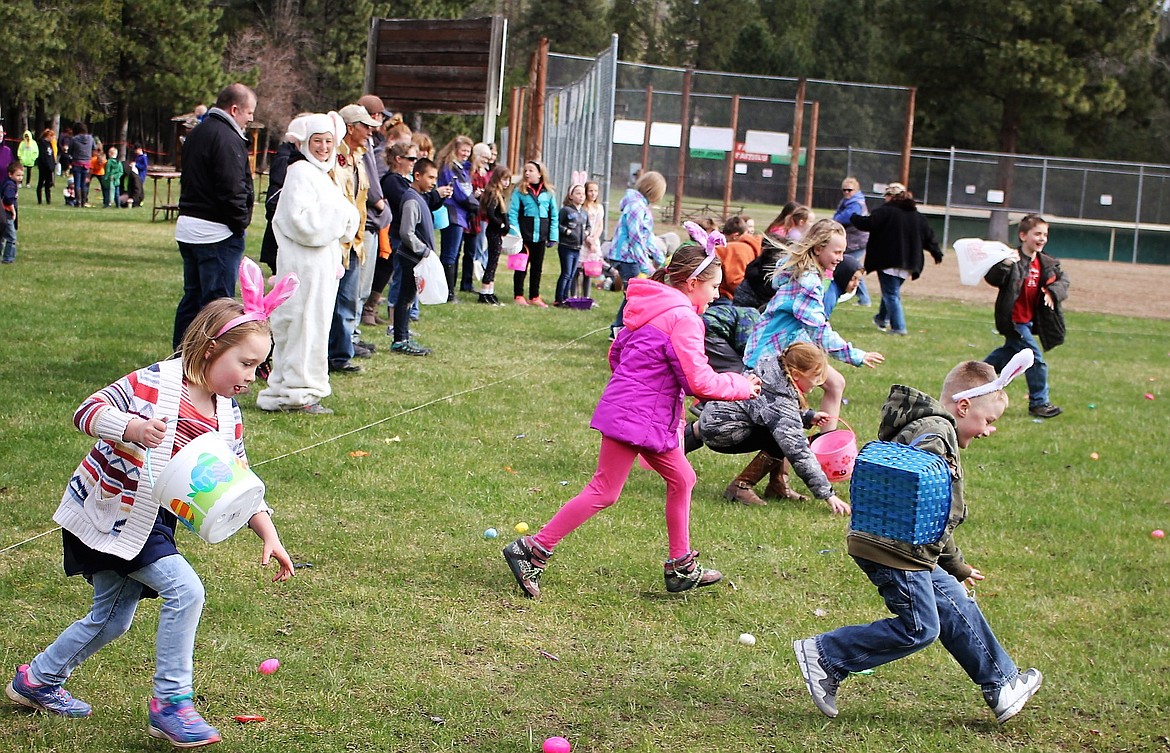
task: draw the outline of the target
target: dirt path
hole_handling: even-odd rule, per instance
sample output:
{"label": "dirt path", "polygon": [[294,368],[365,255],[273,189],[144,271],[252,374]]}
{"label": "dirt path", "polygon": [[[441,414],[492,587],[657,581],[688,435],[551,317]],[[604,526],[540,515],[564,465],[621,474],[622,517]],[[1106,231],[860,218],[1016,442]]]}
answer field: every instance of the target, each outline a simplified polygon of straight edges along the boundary
{"label": "dirt path", "polygon": [[[1064,307],[1070,311],[1102,313],[1145,318],[1170,319],[1170,302],[1163,293],[1170,289],[1170,266],[1075,260],[1062,260],[1062,266],[1071,281],[1070,297]],[[994,305],[996,290],[985,283],[972,287],[960,285],[957,260],[952,252],[945,255],[942,265],[935,265],[927,257],[927,266],[920,279],[905,285],[902,290],[905,298],[953,300],[988,305]],[[877,289],[876,277],[871,274],[867,279],[872,298]]]}

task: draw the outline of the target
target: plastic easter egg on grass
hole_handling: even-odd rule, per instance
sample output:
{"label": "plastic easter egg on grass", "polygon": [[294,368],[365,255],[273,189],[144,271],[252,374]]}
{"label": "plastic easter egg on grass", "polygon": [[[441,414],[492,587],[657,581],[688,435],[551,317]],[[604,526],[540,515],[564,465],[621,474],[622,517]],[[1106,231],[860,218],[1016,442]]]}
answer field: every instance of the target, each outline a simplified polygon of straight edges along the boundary
{"label": "plastic easter egg on grass", "polygon": [[261,674],[270,675],[277,671],[280,666],[279,660],[274,658],[270,658],[261,662],[258,668],[258,670]]}
{"label": "plastic easter egg on grass", "polygon": [[570,753],[571,749],[571,745],[567,739],[563,737],[556,736],[545,739],[542,748],[545,753]]}
{"label": "plastic easter egg on grass", "polygon": [[1163,539],[1165,535],[1164,531],[1160,529],[1156,529],[1151,532],[1151,537],[1155,539]]}
{"label": "plastic easter egg on grass", "polygon": [[494,528],[489,528],[485,530],[483,535],[485,539],[496,539],[498,536],[498,531]]}
{"label": "plastic easter egg on grass", "polygon": [[741,633],[738,638],[738,642],[742,645],[750,648],[756,644],[756,640],[755,636],[749,633]]}
{"label": "plastic easter egg on grass", "polygon": [[524,522],[519,522],[513,527],[517,533],[522,535],[527,533],[529,529],[528,523]]}

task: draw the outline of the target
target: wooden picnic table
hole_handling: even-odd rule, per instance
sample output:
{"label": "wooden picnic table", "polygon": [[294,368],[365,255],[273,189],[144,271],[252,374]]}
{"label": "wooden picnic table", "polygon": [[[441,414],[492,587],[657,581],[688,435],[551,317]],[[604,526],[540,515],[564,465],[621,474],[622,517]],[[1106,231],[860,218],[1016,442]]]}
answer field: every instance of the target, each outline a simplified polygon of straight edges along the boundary
{"label": "wooden picnic table", "polygon": [[[158,215],[162,213],[165,220],[169,221],[177,217],[178,209],[177,198],[172,199],[172,182],[181,177],[181,172],[160,172],[148,172],[148,177],[153,180],[152,217],[152,222],[157,220]],[[159,196],[159,181],[166,179],[166,200],[160,203]]]}

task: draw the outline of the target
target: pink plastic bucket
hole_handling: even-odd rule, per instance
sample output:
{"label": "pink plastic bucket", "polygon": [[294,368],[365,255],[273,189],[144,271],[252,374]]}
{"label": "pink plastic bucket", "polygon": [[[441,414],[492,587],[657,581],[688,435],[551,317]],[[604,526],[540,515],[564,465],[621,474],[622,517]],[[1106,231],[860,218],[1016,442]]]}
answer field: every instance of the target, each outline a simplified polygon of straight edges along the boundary
{"label": "pink plastic bucket", "polygon": [[602,275],[603,267],[601,260],[589,260],[582,263],[583,272],[586,277],[599,277]]}
{"label": "pink plastic bucket", "polygon": [[506,256],[506,265],[509,270],[523,272],[527,270],[529,257],[527,253],[517,253]]}
{"label": "pink plastic bucket", "polygon": [[814,439],[810,446],[828,480],[832,483],[846,480],[851,477],[858,452],[856,435],[845,421],[839,418],[838,422],[848,427],[827,432]]}

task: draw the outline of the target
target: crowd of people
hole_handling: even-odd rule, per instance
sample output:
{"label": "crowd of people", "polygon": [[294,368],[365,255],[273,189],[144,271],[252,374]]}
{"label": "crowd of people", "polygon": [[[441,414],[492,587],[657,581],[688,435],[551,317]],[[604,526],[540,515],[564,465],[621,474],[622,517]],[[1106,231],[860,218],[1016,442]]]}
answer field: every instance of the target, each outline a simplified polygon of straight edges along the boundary
{"label": "crowd of people", "polygon": [[[202,432],[219,432],[242,460],[242,414],[235,398],[261,376],[260,410],[329,415],[330,375],[358,374],[377,346],[360,338],[360,326],[387,327],[391,353],[420,357],[432,353],[412,336],[421,284],[445,284],[451,305],[466,291],[480,304],[501,307],[493,282],[505,255],[517,306],[548,308],[541,293],[545,253],[555,245],[561,261],[553,305],[588,299],[598,279],[611,273],[624,291],[610,333],[610,375],[590,425],[602,435],[596,470],[588,484],[535,533],[515,539],[502,550],[507,566],[525,595],[540,598],[542,577],[561,540],[618,500],[632,466],[639,461],[664,478],[667,554],[662,575],[668,592],[684,592],[718,583],[723,574],[702,565],[690,539],[690,504],[696,476],[685,454],[701,449],[755,456],[724,492],[731,502],[763,506],[765,498],[802,499],[788,484],[790,467],[834,515],[851,513],[810,450],[809,430],[833,431],[840,417],[847,380],[828,360],[877,369],[886,357],[846,342],[829,324],[833,308],[850,299],[869,307],[864,276],[877,273],[882,296],[874,324],[887,335],[907,336],[900,285],[921,275],[925,252],[940,260],[941,251],[907,187],[892,182],[871,214],[855,177],[846,178],[834,217],[818,219],[809,207],[787,204],[760,236],[746,215],[686,224],[690,239],[681,245],[655,233],[653,207],[665,195],[665,176],[647,170],[625,194],[609,242],[598,185],[577,172],[560,198],[540,161],[524,162],[518,177],[497,162],[494,146],[459,135],[438,150],[370,94],[331,113],[301,113],[290,122],[273,164],[264,208],[268,221],[260,258],[278,278],[274,301],[255,302],[259,269],[243,253],[255,199],[245,133],[258,103],[250,87],[235,83],[224,89],[187,138],[175,238],[182,259],[184,288],[172,328],[176,358],[141,368],[91,396],[76,410],[75,425],[98,440],[70,482],[54,519],[64,527],[67,572],[86,575],[94,587],[94,608],[15,674],[6,691],[19,704],[65,716],[86,717],[93,710],[62,687],[81,662],[129,629],[138,597],[153,594],[163,599],[149,733],[180,747],[199,747],[221,739],[193,707],[193,645],[204,596],[201,581],[175,547],[176,516],[151,502],[141,448],[170,457]],[[1057,260],[1044,253],[1048,225],[1036,214],[1019,223],[1019,248],[985,275],[1000,290],[995,321],[1006,342],[981,361],[962,362],[946,375],[939,397],[896,385],[881,412],[879,437],[944,457],[952,477],[950,511],[941,538],[924,546],[851,529],[847,548],[895,616],[794,642],[797,663],[816,708],[835,718],[838,687],[849,677],[941,641],[977,685],[1000,723],[1017,714],[1043,681],[1039,670],[1019,671],[962,585],[984,576],[965,562],[952,534],[966,516],[959,451],[992,434],[1009,403],[999,372],[1021,351],[1033,351],[1026,374],[1032,415],[1052,418],[1043,350],[1062,343],[1068,282]],[[28,169],[57,144],[69,163],[79,206],[86,206],[90,177],[120,181],[116,148],[106,150],[78,122],[65,147],[48,133],[4,167],[4,262],[15,256],[16,197]],[[265,506],[248,520],[283,581],[294,572]],[[429,278],[420,265],[436,257],[441,272]],[[246,285],[243,306],[235,301],[237,279]],[[816,389],[822,393],[816,410],[807,401]],[[686,394],[697,398],[687,423]],[[753,487],[769,475],[763,498]]]}

